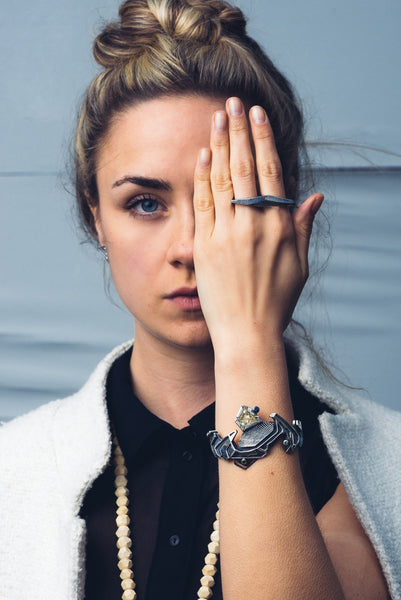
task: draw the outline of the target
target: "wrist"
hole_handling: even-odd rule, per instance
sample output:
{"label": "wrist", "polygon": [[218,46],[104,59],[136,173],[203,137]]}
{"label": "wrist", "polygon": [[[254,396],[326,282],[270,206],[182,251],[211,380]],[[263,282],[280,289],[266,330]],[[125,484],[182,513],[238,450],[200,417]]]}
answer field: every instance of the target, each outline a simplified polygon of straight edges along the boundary
{"label": "wrist", "polygon": [[247,338],[222,348],[221,352],[215,351],[216,414],[216,425],[224,431],[231,427],[232,417],[237,412],[240,405],[245,404],[249,406],[260,406],[262,418],[267,418],[270,413],[277,412],[290,421],[293,417],[292,405],[289,392],[287,364],[283,336],[275,337],[257,337]]}
{"label": "wrist", "polygon": [[258,364],[268,363],[285,360],[285,351],[284,338],[282,332],[261,332],[260,330],[243,333],[236,329],[218,340],[212,339],[215,358],[215,370],[223,370],[227,369],[232,370],[243,370]]}

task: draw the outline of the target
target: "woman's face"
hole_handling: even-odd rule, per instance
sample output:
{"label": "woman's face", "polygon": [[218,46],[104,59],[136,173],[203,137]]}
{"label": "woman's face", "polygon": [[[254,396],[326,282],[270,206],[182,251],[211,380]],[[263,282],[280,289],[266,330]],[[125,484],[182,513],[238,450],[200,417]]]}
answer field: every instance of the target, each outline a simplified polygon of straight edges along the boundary
{"label": "woman's face", "polygon": [[210,127],[213,111],[225,108],[225,101],[207,97],[178,96],[159,98],[133,106],[115,119],[99,155],[97,176],[99,203],[95,216],[99,242],[107,247],[111,271],[116,288],[123,302],[135,318],[137,339],[152,336],[167,343],[187,347],[199,347],[211,344],[196,292],[196,283],[193,261],[194,216],[193,211],[193,177],[197,155],[200,148],[209,146]]}

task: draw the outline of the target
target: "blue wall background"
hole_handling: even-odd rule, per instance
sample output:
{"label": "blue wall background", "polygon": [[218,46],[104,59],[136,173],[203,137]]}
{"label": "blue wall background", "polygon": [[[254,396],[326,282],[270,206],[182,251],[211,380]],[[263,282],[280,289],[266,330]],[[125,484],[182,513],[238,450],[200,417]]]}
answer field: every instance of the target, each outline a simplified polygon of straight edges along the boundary
{"label": "blue wall background", "polygon": [[[400,39],[401,5],[398,0],[385,0],[379,5],[372,0],[282,1],[244,0],[239,4],[249,17],[249,29],[295,85],[306,109],[310,147],[319,172],[319,189],[327,193],[326,208],[331,220],[334,249],[328,266],[312,299],[306,295],[297,316],[311,325],[318,347],[325,347],[334,363],[344,370],[352,384],[365,387],[376,401],[401,409],[399,357],[401,353],[401,76]],[[95,71],[90,52],[91,39],[102,21],[116,15],[118,4],[111,0],[44,0],[34,3],[22,0],[3,9],[0,25],[0,136],[0,417],[8,418],[24,412],[48,400],[70,393],[83,383],[94,365],[113,345],[132,336],[132,321],[126,310],[111,303],[104,292],[102,262],[93,249],[79,243],[71,214],[72,198],[64,188],[66,162],[72,126],[81,95]]]}

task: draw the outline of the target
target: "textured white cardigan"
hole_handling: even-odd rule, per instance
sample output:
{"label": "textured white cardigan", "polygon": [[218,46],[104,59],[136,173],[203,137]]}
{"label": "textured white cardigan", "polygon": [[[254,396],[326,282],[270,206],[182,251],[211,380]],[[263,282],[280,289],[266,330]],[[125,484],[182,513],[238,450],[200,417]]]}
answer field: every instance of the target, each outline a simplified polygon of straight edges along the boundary
{"label": "textured white cardigan", "polygon": [[[105,383],[111,364],[131,344],[127,343],[118,347],[102,360],[81,390],[72,396],[45,405],[0,427],[0,599],[6,600],[79,600],[83,598],[85,570],[85,523],[78,515],[86,491],[107,465],[111,450],[111,437],[105,399]],[[379,557],[393,600],[401,600],[401,414],[382,407],[335,383],[324,373],[312,353],[301,344],[296,343],[300,364],[299,380],[304,387],[335,410],[336,414],[325,413],[320,418],[322,434],[347,493]]]}

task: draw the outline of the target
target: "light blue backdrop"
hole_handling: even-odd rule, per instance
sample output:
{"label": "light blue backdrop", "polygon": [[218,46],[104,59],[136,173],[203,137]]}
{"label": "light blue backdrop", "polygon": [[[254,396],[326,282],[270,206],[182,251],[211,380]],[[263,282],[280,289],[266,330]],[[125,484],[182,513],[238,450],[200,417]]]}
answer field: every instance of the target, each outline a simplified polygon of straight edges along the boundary
{"label": "light blue backdrop", "polygon": [[[102,261],[90,247],[79,244],[71,215],[72,197],[64,190],[66,160],[72,124],[80,97],[95,70],[90,54],[91,39],[100,22],[116,14],[117,3],[107,0],[65,1],[47,0],[35,3],[24,0],[7,6],[0,23],[1,88],[0,101],[0,280],[0,417],[9,418],[50,399],[69,393],[82,384],[100,357],[115,344],[132,336],[132,322],[125,310],[112,304],[103,291]],[[352,384],[365,387],[377,401],[401,409],[399,357],[401,353],[401,125],[400,115],[401,79],[400,38],[401,2],[389,0],[380,3],[358,0],[298,3],[286,0],[277,2],[243,0],[240,5],[250,18],[250,30],[296,86],[307,111],[309,139],[333,143],[329,149],[316,144],[311,148],[317,165],[327,164],[331,169],[321,172],[320,189],[326,192],[334,245],[331,261],[321,280],[320,293],[300,306],[299,318],[313,321],[317,346],[324,345],[337,365],[347,373]],[[385,152],[365,148],[371,145]]]}

